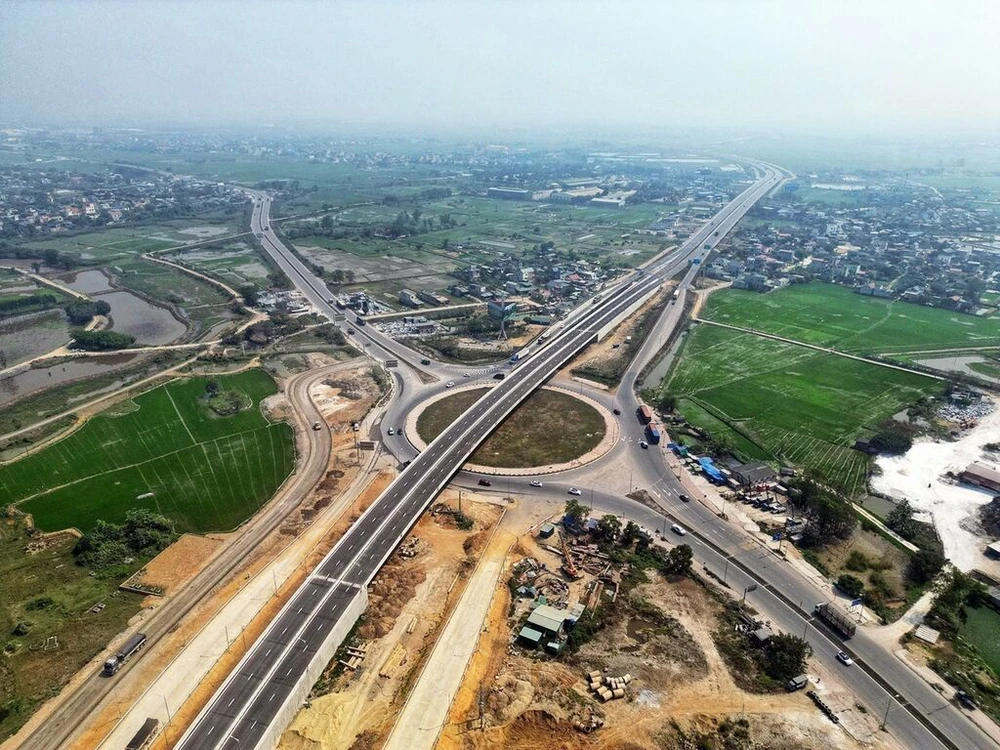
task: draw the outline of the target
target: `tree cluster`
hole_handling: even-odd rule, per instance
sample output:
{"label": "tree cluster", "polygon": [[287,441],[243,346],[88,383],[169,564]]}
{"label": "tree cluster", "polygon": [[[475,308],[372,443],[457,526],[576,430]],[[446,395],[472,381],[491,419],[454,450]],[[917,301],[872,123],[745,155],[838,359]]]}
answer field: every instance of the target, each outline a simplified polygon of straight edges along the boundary
{"label": "tree cluster", "polygon": [[69,321],[72,325],[84,325],[90,321],[93,317],[100,315],[108,315],[111,309],[110,304],[105,301],[74,300],[63,307]]}
{"label": "tree cluster", "polygon": [[792,483],[792,503],[809,516],[810,520],[803,533],[803,544],[808,547],[821,547],[832,542],[849,538],[857,524],[857,520],[848,504],[825,490],[808,478],[802,478]]}
{"label": "tree cluster", "polygon": [[98,520],[94,529],[79,539],[72,550],[78,564],[99,571],[111,569],[125,564],[128,559],[152,556],[168,546],[176,537],[172,523],[163,516],[144,509],[134,509],[126,513],[124,523],[116,524]]}
{"label": "tree cluster", "polygon": [[57,305],[57,299],[54,295],[47,293],[41,293],[17,297],[13,297],[5,299],[0,299],[0,315],[11,314],[21,314],[34,311],[48,309]]}
{"label": "tree cluster", "polygon": [[69,331],[73,340],[70,345],[71,349],[90,351],[110,351],[127,348],[133,345],[136,340],[134,336],[114,331],[87,331],[81,328],[76,328]]}

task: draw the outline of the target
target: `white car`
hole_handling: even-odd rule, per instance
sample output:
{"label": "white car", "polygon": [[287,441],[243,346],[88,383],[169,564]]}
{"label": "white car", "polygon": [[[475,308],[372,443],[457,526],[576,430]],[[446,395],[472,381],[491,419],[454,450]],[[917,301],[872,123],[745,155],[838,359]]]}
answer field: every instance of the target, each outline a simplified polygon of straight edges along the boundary
{"label": "white car", "polygon": [[671,527],[671,530],[678,535],[683,536],[687,533],[684,528],[677,524],[673,524]]}
{"label": "white car", "polygon": [[390,436],[394,435],[395,431],[394,430],[394,428],[389,427],[387,433]]}
{"label": "white car", "polygon": [[839,651],[836,658],[847,667],[853,664],[853,659],[847,653],[843,651]]}
{"label": "white car", "polygon": [[447,388],[451,388],[455,386],[455,384],[452,380],[445,384],[447,385],[445,387]]}
{"label": "white car", "polygon": [[471,378],[471,374],[467,373],[464,373],[463,376],[465,378]]}
{"label": "white car", "polygon": [[539,488],[543,486],[542,482],[537,480],[533,480],[528,484],[533,487],[539,487]]}
{"label": "white car", "polygon": [[568,491],[570,495],[578,496],[582,495],[582,491],[577,488],[573,487],[571,487]]}

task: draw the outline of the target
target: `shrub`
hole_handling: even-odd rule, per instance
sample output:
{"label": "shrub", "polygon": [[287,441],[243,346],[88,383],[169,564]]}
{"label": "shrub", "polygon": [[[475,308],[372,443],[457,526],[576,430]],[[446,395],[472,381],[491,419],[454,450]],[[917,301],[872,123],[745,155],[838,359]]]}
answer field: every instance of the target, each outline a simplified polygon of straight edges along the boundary
{"label": "shrub", "polygon": [[850,574],[841,574],[834,585],[846,594],[854,598],[860,597],[864,590],[864,582],[857,577]]}

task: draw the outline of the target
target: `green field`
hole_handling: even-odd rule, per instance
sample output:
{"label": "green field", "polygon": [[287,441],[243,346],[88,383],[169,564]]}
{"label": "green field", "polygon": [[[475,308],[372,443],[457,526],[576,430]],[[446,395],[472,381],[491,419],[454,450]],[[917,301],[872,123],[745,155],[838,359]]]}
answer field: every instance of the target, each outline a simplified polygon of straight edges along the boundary
{"label": "green field", "polygon": [[[267,501],[294,466],[293,446],[290,426],[269,423],[257,407],[261,399],[275,392],[274,381],[260,369],[216,379],[221,389],[244,393],[254,406],[230,416],[219,416],[206,404],[207,377],[176,381],[146,393],[95,418],[68,437],[25,458],[0,467],[0,503],[16,502],[22,511],[33,514],[36,525],[48,531],[74,527],[87,531],[100,519],[119,523],[129,508],[146,507],[175,520],[178,531],[217,531],[235,528]],[[149,492],[153,497],[137,499]]]}
{"label": "green field", "polygon": [[[867,456],[851,449],[853,443],[900,409],[939,388],[935,380],[752,335],[707,325],[695,326],[663,388],[680,399],[679,410],[693,423],[717,435],[728,427],[735,448],[749,457],[769,456],[817,471],[827,481],[853,494],[863,489]],[[745,443],[749,442],[760,450],[755,451]]]}
{"label": "green field", "polygon": [[829,284],[812,283],[792,286],[767,294],[729,289],[714,293],[709,299],[701,316],[705,319],[753,329],[812,344],[828,346],[852,353],[891,354],[895,352],[956,348],[970,348],[1000,345],[1000,319],[980,317],[902,302],[863,297],[844,287]]}
{"label": "green field", "polygon": [[964,609],[967,616],[959,631],[961,637],[974,645],[979,654],[996,675],[1000,675],[1000,640],[997,636],[1000,631],[1000,614],[986,606],[974,607],[969,606]]}
{"label": "green field", "polygon": [[[5,656],[0,661],[0,743],[16,732],[44,700],[53,696],[84,665],[104,648],[110,640],[128,627],[128,621],[140,611],[143,597],[118,590],[119,579],[90,575],[89,569],[77,565],[72,554],[75,539],[68,537],[53,542],[39,551],[27,552],[31,539],[22,524],[7,521],[0,528],[0,625],[4,636]],[[106,605],[99,613],[90,610],[100,601]]]}
{"label": "green field", "polygon": [[[545,466],[567,462],[586,454],[600,443],[605,433],[605,420],[595,408],[571,395],[553,390],[539,390],[502,422],[498,429],[474,452],[468,461],[473,464],[498,468],[515,468]],[[430,442],[487,392],[486,388],[478,388],[453,394],[428,406],[417,419],[417,431],[425,441]]]}

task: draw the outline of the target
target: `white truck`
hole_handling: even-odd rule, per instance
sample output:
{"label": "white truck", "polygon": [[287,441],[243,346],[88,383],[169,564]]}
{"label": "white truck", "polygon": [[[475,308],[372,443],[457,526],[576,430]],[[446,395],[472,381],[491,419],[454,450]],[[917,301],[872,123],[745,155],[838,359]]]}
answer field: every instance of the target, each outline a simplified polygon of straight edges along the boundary
{"label": "white truck", "polygon": [[104,663],[103,672],[106,676],[112,676],[136,653],[147,644],[147,636],[143,633],[134,633],[116,653]]}

